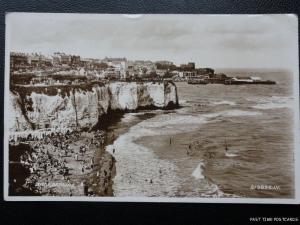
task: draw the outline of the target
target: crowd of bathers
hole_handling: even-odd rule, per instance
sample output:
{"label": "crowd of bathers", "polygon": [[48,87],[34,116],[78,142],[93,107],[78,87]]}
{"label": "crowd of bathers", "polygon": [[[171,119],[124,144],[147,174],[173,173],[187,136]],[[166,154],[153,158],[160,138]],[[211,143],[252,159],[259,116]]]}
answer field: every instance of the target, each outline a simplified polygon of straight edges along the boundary
{"label": "crowd of bathers", "polygon": [[[58,132],[53,132],[47,135],[43,135],[41,139],[37,140],[29,136],[27,138],[20,140],[30,143],[30,151],[25,152],[24,154],[20,156],[20,163],[26,167],[30,174],[25,181],[24,187],[41,194],[55,195],[51,187],[45,189],[41,186],[36,185],[40,180],[46,181],[45,183],[53,181],[53,178],[62,180],[65,182],[70,183],[70,168],[68,167],[66,159],[70,157],[77,161],[80,161],[82,175],[88,170],[93,169],[94,163],[94,159],[87,161],[85,159],[85,155],[90,146],[94,145],[98,148],[104,146],[104,141],[105,139],[103,131],[97,130],[92,138],[80,144],[79,148],[75,149],[71,147],[72,143],[79,140],[81,133],[76,131],[67,131],[66,133]],[[48,193],[44,193],[46,189]]]}

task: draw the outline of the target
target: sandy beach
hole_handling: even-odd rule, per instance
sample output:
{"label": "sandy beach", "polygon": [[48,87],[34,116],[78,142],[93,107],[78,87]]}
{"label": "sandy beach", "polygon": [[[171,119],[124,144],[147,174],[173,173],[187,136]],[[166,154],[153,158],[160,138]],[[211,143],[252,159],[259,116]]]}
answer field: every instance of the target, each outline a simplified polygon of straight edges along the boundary
{"label": "sandy beach", "polygon": [[[55,142],[55,138],[40,140],[30,140],[23,143],[23,149],[28,149],[14,159],[20,161],[18,168],[12,176],[12,186],[10,190],[13,194],[20,195],[33,194],[37,195],[60,196],[113,196],[112,185],[112,179],[115,173],[114,159],[109,153],[105,151],[105,145],[106,141],[105,132],[101,131],[95,132],[85,132],[71,133],[68,135],[57,134],[57,140],[62,140]],[[23,179],[17,175],[20,170],[27,171],[27,177]],[[18,148],[15,142],[10,149]],[[11,161],[11,165],[19,163]]]}

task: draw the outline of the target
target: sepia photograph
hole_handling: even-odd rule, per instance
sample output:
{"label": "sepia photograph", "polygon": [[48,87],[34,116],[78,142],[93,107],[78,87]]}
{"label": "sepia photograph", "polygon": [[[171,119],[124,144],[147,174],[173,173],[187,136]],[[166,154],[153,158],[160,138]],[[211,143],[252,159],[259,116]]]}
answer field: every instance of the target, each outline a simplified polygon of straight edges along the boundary
{"label": "sepia photograph", "polygon": [[291,14],[249,15],[145,14],[16,13],[6,13],[5,60],[4,159],[4,198],[8,201],[113,201],[140,202],[203,202],[252,203],[299,203],[299,110],[298,17]]}

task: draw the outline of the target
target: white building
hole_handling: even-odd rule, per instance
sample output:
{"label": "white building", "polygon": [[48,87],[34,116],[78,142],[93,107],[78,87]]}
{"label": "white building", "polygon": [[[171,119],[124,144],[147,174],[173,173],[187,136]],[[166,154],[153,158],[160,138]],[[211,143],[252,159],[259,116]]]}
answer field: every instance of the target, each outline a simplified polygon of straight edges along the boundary
{"label": "white building", "polygon": [[120,78],[126,79],[127,63],[127,59],[125,58],[107,58],[107,57],[105,58],[101,61],[107,64],[107,65],[112,67],[115,68],[115,72],[116,74],[120,74]]}

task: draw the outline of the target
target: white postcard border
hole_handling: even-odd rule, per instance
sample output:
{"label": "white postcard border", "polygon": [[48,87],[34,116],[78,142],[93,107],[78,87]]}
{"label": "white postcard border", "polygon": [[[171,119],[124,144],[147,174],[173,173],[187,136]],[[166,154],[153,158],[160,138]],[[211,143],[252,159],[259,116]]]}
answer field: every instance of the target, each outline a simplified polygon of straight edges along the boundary
{"label": "white postcard border", "polygon": [[[3,148],[4,160],[3,180],[4,186],[4,200],[7,201],[75,201],[98,202],[140,202],[175,203],[224,203],[269,204],[300,204],[300,149],[299,134],[300,128],[299,121],[299,62],[298,41],[298,37],[295,37],[297,54],[293,68],[293,78],[298,82],[294,82],[294,126],[294,161],[295,187],[294,185],[295,193],[295,197],[290,199],[282,198],[198,198],[196,197],[192,198],[188,197],[180,198],[176,197],[172,198],[166,197],[82,197],[74,196],[70,197],[50,196],[8,196],[9,173],[8,142],[9,136],[8,125],[9,121],[6,120],[10,112],[8,110],[9,93],[10,61],[10,55],[9,51],[10,47],[10,40],[9,36],[10,32],[8,17],[16,13],[11,13],[6,13],[5,20],[5,76],[4,99],[4,144]],[[77,13],[58,13],[61,15],[70,15],[75,16],[80,14]],[[228,15],[224,14],[212,15],[208,14],[205,16],[236,16],[234,15]],[[284,14],[293,17],[298,20],[297,14]],[[17,12],[17,14],[41,14],[39,13],[33,13]],[[84,14],[80,13],[81,17],[83,15],[87,16],[91,15],[95,16],[98,14]],[[263,14],[259,15],[247,15],[250,16],[254,16],[273,15],[271,14]],[[41,13],[44,14],[57,14],[55,13]],[[105,14],[108,15],[119,15],[117,14]],[[188,14],[179,14],[182,15],[190,15]],[[169,16],[173,14],[165,14]]]}

